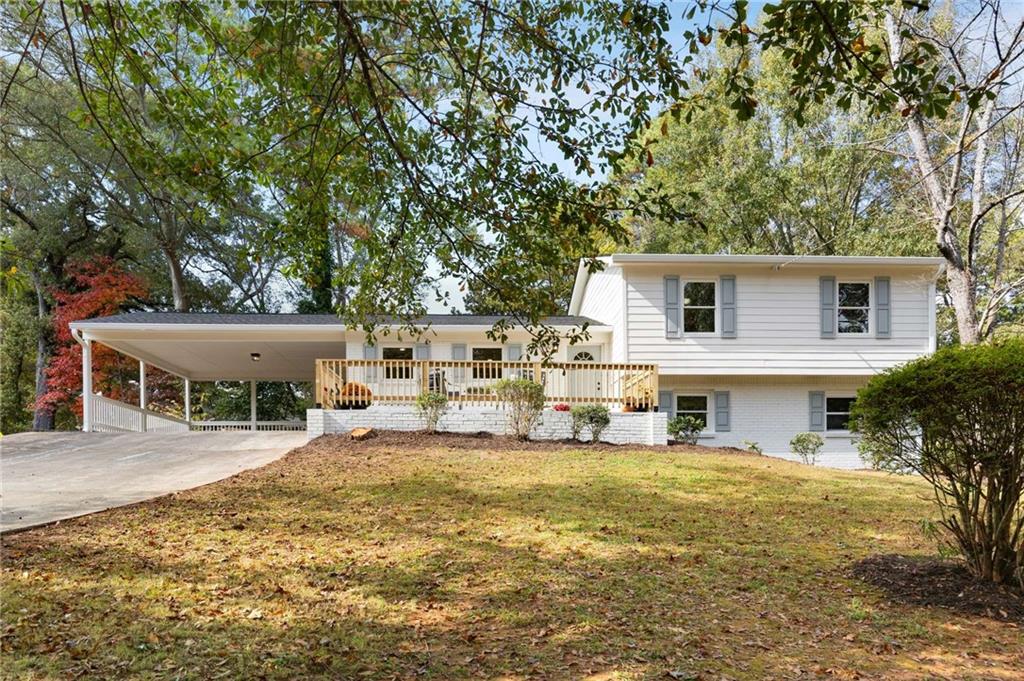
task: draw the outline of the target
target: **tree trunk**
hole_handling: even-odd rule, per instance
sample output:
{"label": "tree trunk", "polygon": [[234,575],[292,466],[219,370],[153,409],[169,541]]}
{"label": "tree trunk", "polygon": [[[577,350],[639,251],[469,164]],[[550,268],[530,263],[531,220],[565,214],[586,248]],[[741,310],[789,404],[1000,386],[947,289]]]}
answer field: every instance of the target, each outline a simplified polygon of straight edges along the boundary
{"label": "tree trunk", "polygon": [[189,309],[189,303],[185,289],[185,280],[183,268],[177,254],[173,249],[165,247],[163,252],[168,263],[174,308],[177,312],[187,312]]}
{"label": "tree trunk", "polygon": [[35,401],[33,419],[33,431],[52,431],[55,426],[54,414],[52,410],[39,407],[39,401],[48,391],[48,382],[46,374],[46,369],[52,350],[49,331],[49,308],[41,282],[34,276],[33,281],[37,297],[37,313],[39,322],[37,326],[37,343],[35,369]]}

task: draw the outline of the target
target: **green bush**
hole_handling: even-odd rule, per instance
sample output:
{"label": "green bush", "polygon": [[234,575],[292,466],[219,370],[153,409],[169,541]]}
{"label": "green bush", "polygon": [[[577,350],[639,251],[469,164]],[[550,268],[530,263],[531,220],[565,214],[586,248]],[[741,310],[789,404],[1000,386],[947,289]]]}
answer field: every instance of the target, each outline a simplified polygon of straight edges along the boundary
{"label": "green bush", "polygon": [[860,449],[878,468],[896,472],[915,472],[933,485],[947,541],[958,550],[977,577],[1002,584],[1015,578],[1024,585],[1024,357],[1024,339],[1018,338],[991,345],[952,347],[873,377],[859,392],[851,413],[851,429],[860,434]]}
{"label": "green bush", "polygon": [[418,413],[424,419],[427,431],[434,432],[441,417],[447,412],[448,406],[448,399],[445,394],[437,392],[425,392],[418,395],[415,405]]}
{"label": "green bush", "polygon": [[805,432],[798,434],[791,439],[790,446],[792,451],[800,456],[802,461],[806,464],[815,465],[819,452],[823,448],[825,443],[823,437],[815,433]]}
{"label": "green bush", "polygon": [[526,440],[541,414],[544,403],[544,393],[543,386],[530,380],[509,378],[501,380],[494,384],[494,392],[500,401],[508,411],[509,428],[517,439]]}
{"label": "green bush", "polygon": [[679,415],[668,421],[668,433],[677,441],[692,445],[697,443],[699,434],[704,430],[705,426],[704,422],[695,416],[689,415]]}
{"label": "green bush", "polygon": [[592,444],[599,442],[601,435],[610,423],[610,411],[605,405],[578,405],[571,408],[573,439],[579,439],[584,427],[590,430]]}

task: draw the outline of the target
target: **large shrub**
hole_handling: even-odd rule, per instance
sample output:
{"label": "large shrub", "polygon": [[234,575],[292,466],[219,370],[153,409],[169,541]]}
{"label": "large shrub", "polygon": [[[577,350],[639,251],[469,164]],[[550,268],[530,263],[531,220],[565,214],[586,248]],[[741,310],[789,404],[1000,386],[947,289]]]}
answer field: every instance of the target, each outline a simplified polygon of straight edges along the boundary
{"label": "large shrub", "polygon": [[448,398],[444,393],[434,392],[426,392],[419,394],[416,400],[416,408],[418,413],[424,419],[427,432],[434,432],[441,417],[448,410]]}
{"label": "large shrub", "polygon": [[575,405],[571,409],[573,438],[578,440],[584,428],[589,429],[592,443],[598,443],[602,434],[610,423],[610,411],[605,405]]}
{"label": "large shrub", "polygon": [[875,377],[859,393],[851,415],[851,427],[861,434],[861,451],[872,458],[876,467],[893,471],[918,473],[933,485],[943,524],[949,538],[978,577],[1000,583],[1016,578],[1024,584],[1024,506],[1024,339],[1014,339],[999,344],[948,348]]}
{"label": "large shrub", "polygon": [[509,427],[515,437],[521,440],[526,440],[541,414],[544,403],[544,393],[543,386],[530,380],[518,378],[500,380],[493,387],[496,396],[506,409],[508,413]]}

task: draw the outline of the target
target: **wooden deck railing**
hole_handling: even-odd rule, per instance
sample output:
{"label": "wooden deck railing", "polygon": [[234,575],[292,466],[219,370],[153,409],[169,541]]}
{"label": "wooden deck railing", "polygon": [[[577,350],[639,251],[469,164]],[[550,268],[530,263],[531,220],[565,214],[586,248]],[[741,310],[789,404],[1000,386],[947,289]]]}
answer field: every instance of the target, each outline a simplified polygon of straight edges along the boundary
{"label": "wooden deck railing", "polygon": [[365,404],[411,404],[423,392],[441,392],[458,405],[486,406],[498,403],[492,387],[502,378],[524,378],[544,385],[545,402],[549,405],[560,403],[574,404],[595,403],[615,408],[653,408],[657,401],[658,387],[657,366],[652,364],[578,362],[560,363],[443,360],[373,360],[317,359],[315,381],[316,402],[324,408],[348,408]]}
{"label": "wooden deck railing", "polygon": [[187,432],[189,428],[188,422],[179,418],[129,405],[97,394],[91,397],[92,427],[95,432]]}

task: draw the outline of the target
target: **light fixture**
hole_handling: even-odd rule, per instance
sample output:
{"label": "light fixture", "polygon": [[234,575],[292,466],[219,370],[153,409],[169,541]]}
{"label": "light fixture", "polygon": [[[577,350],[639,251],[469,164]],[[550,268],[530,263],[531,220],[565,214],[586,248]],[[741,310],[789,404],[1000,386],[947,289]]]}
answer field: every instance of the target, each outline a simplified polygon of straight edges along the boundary
{"label": "light fixture", "polygon": [[254,352],[250,353],[251,360],[254,362],[259,362],[261,358],[261,353],[257,352]]}

